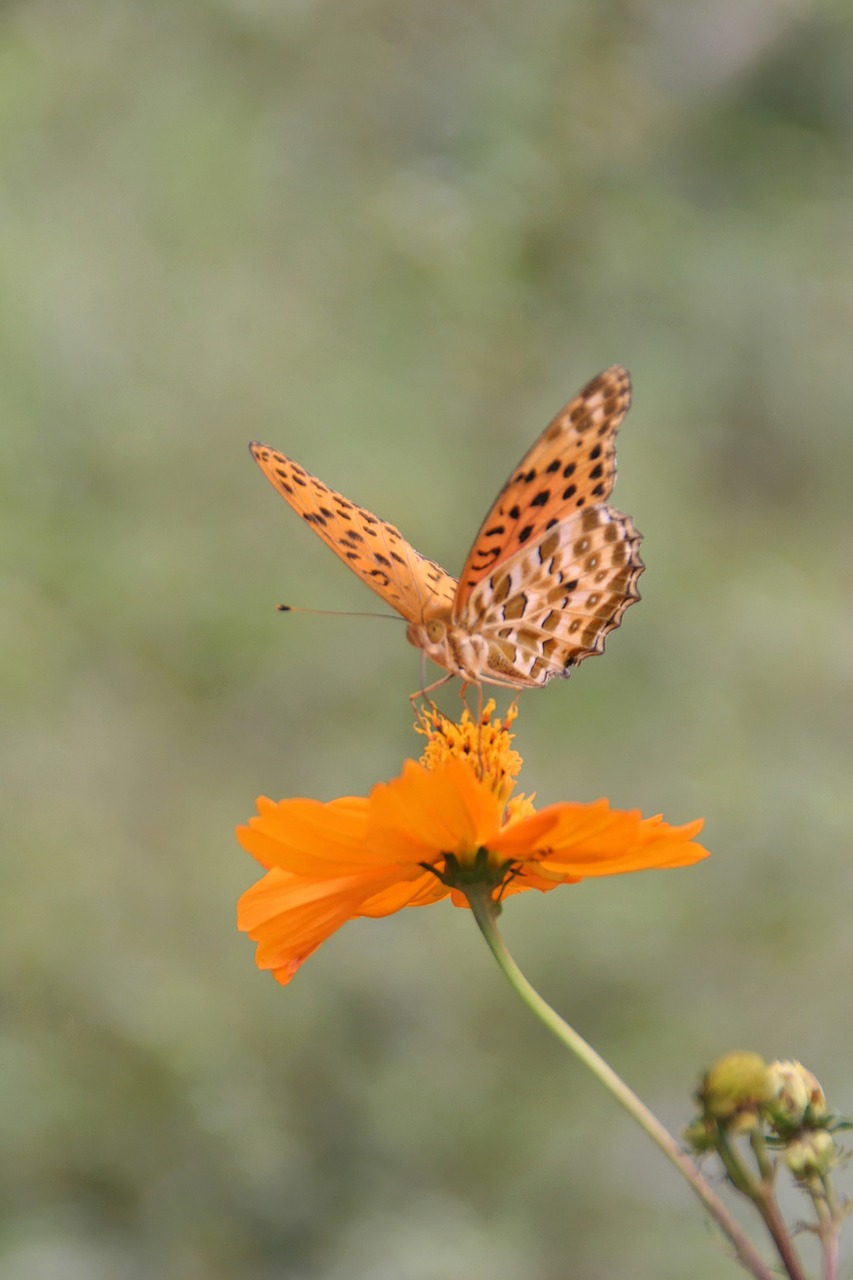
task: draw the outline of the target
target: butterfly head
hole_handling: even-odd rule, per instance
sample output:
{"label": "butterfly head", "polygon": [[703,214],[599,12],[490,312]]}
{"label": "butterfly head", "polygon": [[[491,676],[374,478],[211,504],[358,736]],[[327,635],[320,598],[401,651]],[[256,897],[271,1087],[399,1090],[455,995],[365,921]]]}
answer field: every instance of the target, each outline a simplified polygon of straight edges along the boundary
{"label": "butterfly head", "polygon": [[473,682],[479,682],[482,663],[488,648],[487,642],[480,637],[466,633],[453,623],[450,616],[442,613],[410,623],[407,630],[407,637],[410,643],[421,650],[432,661],[452,674]]}
{"label": "butterfly head", "polygon": [[437,618],[433,618],[423,624],[426,639],[430,644],[441,646],[446,644],[447,640],[447,625],[444,620]]}

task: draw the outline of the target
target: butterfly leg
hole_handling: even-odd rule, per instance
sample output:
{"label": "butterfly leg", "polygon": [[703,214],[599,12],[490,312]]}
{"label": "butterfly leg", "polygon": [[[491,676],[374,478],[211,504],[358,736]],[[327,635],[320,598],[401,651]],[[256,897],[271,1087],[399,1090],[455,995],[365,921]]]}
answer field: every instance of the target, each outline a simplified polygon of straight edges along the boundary
{"label": "butterfly leg", "polygon": [[[420,689],[409,695],[409,701],[414,711],[417,700],[425,698],[432,692],[454,678],[453,673],[447,673],[445,676],[431,684]],[[430,704],[434,706],[432,699],[430,699]]]}
{"label": "butterfly leg", "polygon": [[478,735],[478,759],[480,778],[484,776],[485,768],[482,749],[482,739],[484,723],[483,712],[483,688],[482,684],[477,684],[477,713]]}

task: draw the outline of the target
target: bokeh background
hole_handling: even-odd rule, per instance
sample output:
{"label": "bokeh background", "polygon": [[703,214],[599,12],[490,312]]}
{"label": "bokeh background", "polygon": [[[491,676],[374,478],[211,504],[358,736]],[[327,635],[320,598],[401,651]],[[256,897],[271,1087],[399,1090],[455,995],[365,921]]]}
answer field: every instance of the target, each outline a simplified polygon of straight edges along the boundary
{"label": "bokeh background", "polygon": [[678,1132],[701,1067],[730,1047],[806,1060],[840,1111],[853,1112],[850,901],[851,489],[853,385],[853,12],[818,0],[608,0],[208,0],[9,0],[0,11],[0,425],[2,430],[3,839],[0,1274],[13,1280],[441,1280],[454,1275],[520,1280],[718,1277],[740,1274],[676,1176],[596,1084],[514,1002],[464,912],[444,906],[346,927],[283,989],[254,969],[252,945],[235,931],[233,904],[257,873],[232,836],[257,796],[361,794],[417,751],[406,695],[419,684],[419,659],[392,622],[278,615],[275,602],[369,610],[377,603],[269,488],[245,451],[252,437],[275,445],[386,518],[454,573],[508,470],[559,406],[601,368],[622,361],[634,374],[635,403],[621,433],[616,501],[645,533],[643,595],[599,659],[521,704],[522,785],[546,801],[599,796],[680,822],[704,814],[711,859],[692,870],[651,873],[514,899],[503,917],[506,937],[528,975]]}

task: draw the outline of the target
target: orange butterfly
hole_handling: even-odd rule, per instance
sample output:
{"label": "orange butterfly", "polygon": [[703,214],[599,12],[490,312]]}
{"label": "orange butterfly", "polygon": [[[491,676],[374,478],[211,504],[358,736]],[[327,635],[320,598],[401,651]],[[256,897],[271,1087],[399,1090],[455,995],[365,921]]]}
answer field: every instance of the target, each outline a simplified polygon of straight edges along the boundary
{"label": "orange butterfly", "polygon": [[513,687],[541,687],[555,675],[566,676],[584,657],[602,652],[607,634],[618,626],[627,607],[640,598],[636,583],[644,568],[639,552],[640,536],[629,517],[606,505],[615,479],[615,436],[630,403],[630,379],[626,370],[616,365],[592,380],[552,421],[518,465],[483,522],[458,581],[413,549],[397,529],[335,492],[283,454],[254,441],[250,452],[269,480],[291,506],[357,575],[408,621],[407,639],[449,673],[438,684],[458,674],[465,682]]}

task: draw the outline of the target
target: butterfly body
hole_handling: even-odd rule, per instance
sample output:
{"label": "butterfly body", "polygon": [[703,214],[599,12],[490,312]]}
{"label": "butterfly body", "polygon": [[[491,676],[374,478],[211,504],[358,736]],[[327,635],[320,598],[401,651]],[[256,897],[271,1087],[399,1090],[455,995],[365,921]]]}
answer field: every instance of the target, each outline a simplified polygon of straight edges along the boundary
{"label": "butterfly body", "polygon": [[627,607],[640,597],[636,584],[644,567],[638,551],[640,539],[631,519],[606,504],[615,478],[615,434],[630,402],[630,381],[625,370],[615,366],[591,381],[551,422],[515,470],[482,524],[458,581],[414,550],[397,529],[335,492],[283,454],[257,443],[250,446],[256,462],[290,505],[351,568],[408,622],[407,639],[449,673],[471,683],[540,688],[556,675],[566,676],[584,657],[603,651],[606,635],[619,624]]}

